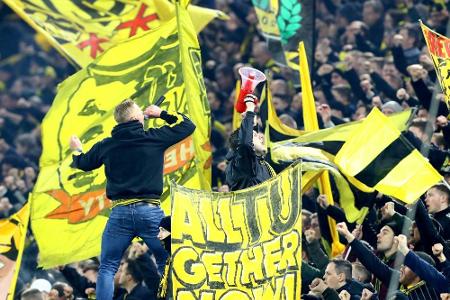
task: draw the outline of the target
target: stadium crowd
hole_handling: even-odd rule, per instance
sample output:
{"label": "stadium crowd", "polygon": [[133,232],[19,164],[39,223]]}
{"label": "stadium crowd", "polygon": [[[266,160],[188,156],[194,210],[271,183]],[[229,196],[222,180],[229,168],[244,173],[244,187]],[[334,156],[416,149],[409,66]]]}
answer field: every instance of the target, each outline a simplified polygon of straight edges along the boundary
{"label": "stadium crowd", "polygon": [[[409,107],[419,107],[410,129],[411,140],[415,147],[429,149],[429,156],[445,154],[450,145],[450,128],[447,117],[449,113],[440,88],[435,88],[436,73],[421,33],[419,19],[441,34],[450,35],[448,29],[450,1],[416,0],[320,0],[316,2],[314,33],[316,44],[312,77],[315,99],[322,129],[364,118],[373,107],[378,107],[386,114],[399,112]],[[306,299],[450,299],[450,190],[441,184],[430,189],[419,202],[414,216],[406,206],[378,194],[363,225],[348,224],[336,198],[333,206],[315,188],[304,193],[303,200],[303,236],[302,295]],[[27,200],[39,172],[38,162],[42,147],[40,125],[55,96],[57,85],[76,70],[4,4],[0,2],[0,217],[6,218],[19,210]],[[257,16],[250,0],[209,0],[196,3],[225,11],[231,18],[227,21],[217,20],[208,25],[199,36],[202,51],[203,71],[213,118],[211,141],[213,148],[213,190],[227,191],[225,171],[227,164],[228,138],[231,133],[237,73],[239,67],[247,64],[271,74],[270,86],[274,105],[281,120],[291,127],[303,129],[301,94],[289,75],[293,72],[276,64],[258,28]],[[99,263],[97,258],[48,270],[37,268],[38,250],[30,228],[16,290],[16,299],[93,299]],[[137,242],[126,252],[120,269],[115,278],[116,290],[115,299],[121,299],[137,285],[155,295],[159,284],[159,275],[147,247]],[[322,224],[318,221],[321,214],[329,215],[337,221],[342,242],[349,245],[341,258],[330,259],[320,242]],[[428,114],[433,97],[437,97],[439,103],[437,116]],[[434,125],[430,142],[426,130],[428,120]],[[444,175],[450,174],[441,161],[439,170]],[[405,259],[401,266],[396,258],[397,253]],[[390,284],[395,293],[387,295]],[[139,299],[129,295],[126,299]]]}

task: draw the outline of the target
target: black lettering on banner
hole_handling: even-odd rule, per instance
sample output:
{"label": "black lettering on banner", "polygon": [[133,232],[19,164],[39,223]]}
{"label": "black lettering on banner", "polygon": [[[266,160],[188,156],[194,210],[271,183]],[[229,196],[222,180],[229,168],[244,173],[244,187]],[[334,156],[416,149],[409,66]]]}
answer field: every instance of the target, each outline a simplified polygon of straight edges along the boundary
{"label": "black lettering on banner", "polygon": [[80,139],[83,144],[85,144],[92,140],[97,138],[99,135],[103,134],[103,125],[96,125],[88,130],[87,132],[82,135]]}
{"label": "black lettering on banner", "polygon": [[205,267],[207,274],[207,284],[210,288],[215,289],[221,289],[225,287],[222,277],[222,272],[224,271],[225,267],[223,263],[223,258],[220,252],[214,252],[204,251],[201,255],[200,259],[203,263]]}
{"label": "black lettering on banner", "polygon": [[99,109],[95,102],[95,99],[88,99],[81,111],[77,114],[80,116],[90,116],[95,114],[96,113],[100,114],[102,116],[107,112],[104,110]]}
{"label": "black lettering on banner", "polygon": [[77,172],[72,174],[68,176],[68,180],[74,180],[73,185],[74,187],[79,188],[83,187],[84,186],[91,185],[94,181],[97,175],[93,171],[89,171],[87,172]]}
{"label": "black lettering on banner", "polygon": [[176,250],[173,254],[173,273],[178,281],[183,284],[183,286],[187,287],[191,289],[197,289],[201,287],[204,283],[206,279],[206,271],[205,267],[201,261],[199,255],[194,248],[185,246]]}
{"label": "black lettering on banner", "polygon": [[[301,174],[299,168],[294,168],[289,177],[290,184],[288,185],[293,188],[286,192],[290,194],[289,197],[285,195],[282,189],[282,184],[281,180],[278,180],[273,183],[270,188],[270,195],[271,199],[269,202],[271,205],[272,218],[273,222],[271,228],[272,231],[275,235],[287,232],[289,230],[295,225],[300,214],[301,192],[300,193],[301,185],[299,178]],[[283,216],[284,209],[288,210],[288,215]]]}

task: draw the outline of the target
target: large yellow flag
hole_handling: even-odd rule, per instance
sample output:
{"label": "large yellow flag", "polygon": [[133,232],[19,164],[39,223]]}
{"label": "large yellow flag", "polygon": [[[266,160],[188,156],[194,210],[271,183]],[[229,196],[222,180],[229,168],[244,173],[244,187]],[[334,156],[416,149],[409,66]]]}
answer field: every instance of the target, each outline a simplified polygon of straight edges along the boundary
{"label": "large yellow flag", "polygon": [[[174,15],[175,7],[167,0],[138,0],[116,1],[107,0],[101,1],[85,1],[75,0],[71,1],[61,0],[5,0],[5,2],[31,26],[40,33],[44,35],[57,50],[72,62],[82,67],[88,64],[107,49],[116,44],[156,28],[162,23],[171,19]],[[195,27],[198,33],[214,18],[227,19],[226,15],[220,11],[192,6],[189,8]]]}
{"label": "large yellow flag", "polygon": [[440,85],[445,96],[445,101],[449,107],[450,95],[450,79],[448,75],[450,71],[450,39],[432,30],[425,25],[420,21],[421,28],[431,57],[435,68]]}
{"label": "large yellow flag", "polygon": [[[85,259],[97,255],[100,249],[100,237],[107,219],[110,202],[105,197],[105,178],[103,168],[88,172],[84,172],[70,168],[71,158],[68,141],[70,136],[74,134],[78,135],[87,150],[96,143],[109,135],[115,123],[112,114],[113,108],[125,98],[132,97],[142,108],[153,103],[162,96],[167,97],[160,107],[166,110],[178,111],[189,116],[197,127],[194,135],[169,148],[165,153],[163,205],[166,211],[170,211],[170,202],[165,200],[169,194],[168,184],[171,180],[191,188],[210,189],[210,151],[209,136],[210,112],[203,81],[201,70],[200,50],[196,38],[196,33],[189,20],[189,15],[182,13],[186,19],[179,27],[175,17],[155,30],[113,46],[91,64],[66,80],[61,84],[55,100],[42,125],[43,145],[43,153],[40,160],[40,174],[33,192],[32,226],[40,251],[40,266],[49,267]],[[149,126],[159,126],[165,123],[159,119],[151,119]]]}
{"label": "large yellow flag", "polygon": [[27,230],[30,213],[30,204],[26,203],[19,212],[6,219],[1,219],[0,222],[0,299],[5,300],[10,300],[14,299],[14,293],[21,262]]}
{"label": "large yellow flag", "polygon": [[419,151],[412,146],[390,122],[388,118],[375,107],[358,129],[354,131],[350,138],[344,144],[336,155],[334,161],[342,172],[346,175],[355,186],[362,190],[375,190],[396,198],[406,203],[413,203],[429,188],[440,181],[442,177],[422,155]]}
{"label": "large yellow flag", "polygon": [[301,285],[301,266],[302,260],[301,239],[301,189],[303,185],[302,164],[297,164],[290,167],[275,177],[256,186],[230,193],[216,193],[193,190],[177,185],[173,185],[171,195],[173,204],[172,223],[172,278],[174,299],[300,299]]}

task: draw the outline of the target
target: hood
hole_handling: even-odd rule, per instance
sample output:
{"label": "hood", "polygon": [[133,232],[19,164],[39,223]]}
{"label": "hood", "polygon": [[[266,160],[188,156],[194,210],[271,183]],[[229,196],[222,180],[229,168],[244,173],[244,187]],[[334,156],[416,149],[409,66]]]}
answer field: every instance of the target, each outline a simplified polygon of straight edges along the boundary
{"label": "hood", "polygon": [[112,137],[112,138],[120,140],[129,140],[141,137],[145,134],[145,132],[142,125],[139,121],[135,120],[119,124],[114,127],[111,133]]}

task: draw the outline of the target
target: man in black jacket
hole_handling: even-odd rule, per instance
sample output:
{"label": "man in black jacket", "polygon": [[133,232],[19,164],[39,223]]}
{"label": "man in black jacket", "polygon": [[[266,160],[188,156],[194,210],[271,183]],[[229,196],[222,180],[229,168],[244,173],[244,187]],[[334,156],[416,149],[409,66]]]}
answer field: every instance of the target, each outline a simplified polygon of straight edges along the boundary
{"label": "man in black jacket", "polygon": [[[185,116],[177,114],[170,114],[154,105],[148,106],[144,112],[129,98],[115,108],[114,117],[118,124],[113,128],[111,136],[95,144],[88,152],[73,156],[72,167],[87,171],[99,168],[104,165],[107,182],[106,187],[106,195],[112,202],[112,211],[103,234],[99,273],[97,283],[97,300],[111,300],[114,291],[113,278],[119,266],[122,255],[134,237],[140,236],[155,256],[158,266],[159,272],[162,273],[167,256],[166,252],[157,238],[159,221],[165,216],[159,205],[163,187],[163,173],[164,153],[167,148],[192,134],[196,126]],[[151,118],[161,118],[169,124],[158,128],[152,128],[144,131],[144,114]],[[82,153],[82,145],[78,137],[72,136],[70,143],[72,149]]]}
{"label": "man in black jacket", "polygon": [[256,96],[249,94],[244,100],[246,106],[246,110],[244,118],[239,129],[233,132],[230,137],[230,144],[231,150],[227,155],[228,164],[226,170],[226,181],[231,190],[234,191],[247,188],[259,184],[275,175],[274,171],[268,163],[264,160],[264,156],[266,149],[263,134],[253,130],[255,117],[255,104]]}
{"label": "man in black jacket", "polygon": [[126,292],[122,299],[133,300],[139,300],[146,299],[150,300],[152,299],[156,299],[156,295],[152,294],[149,289],[142,284],[144,279],[144,275],[139,264],[136,260],[132,259],[127,259],[122,266],[121,265],[122,270],[119,281],[120,285],[126,290]]}

